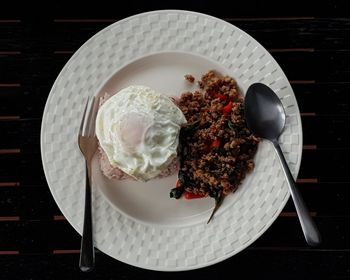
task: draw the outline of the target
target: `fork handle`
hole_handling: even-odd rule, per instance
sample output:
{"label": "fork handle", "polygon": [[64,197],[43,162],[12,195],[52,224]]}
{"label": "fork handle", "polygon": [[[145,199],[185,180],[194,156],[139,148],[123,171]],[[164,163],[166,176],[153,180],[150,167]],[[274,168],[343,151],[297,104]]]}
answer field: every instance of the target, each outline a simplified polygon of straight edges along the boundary
{"label": "fork handle", "polygon": [[79,265],[80,269],[84,272],[88,272],[92,270],[95,264],[94,247],[93,243],[92,224],[91,189],[91,185],[88,166],[86,161],[86,177],[85,202],[84,217],[83,232],[81,241],[81,245]]}

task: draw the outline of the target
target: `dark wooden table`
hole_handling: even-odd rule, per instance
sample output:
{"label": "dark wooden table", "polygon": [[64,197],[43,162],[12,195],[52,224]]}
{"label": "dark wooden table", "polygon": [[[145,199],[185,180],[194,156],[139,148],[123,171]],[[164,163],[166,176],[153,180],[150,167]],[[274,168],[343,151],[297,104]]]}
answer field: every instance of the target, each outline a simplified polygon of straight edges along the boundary
{"label": "dark wooden table", "polygon": [[[350,153],[349,131],[350,127],[350,21],[345,2],[325,1],[314,6],[300,8],[293,0],[288,4],[281,2],[276,10],[274,5],[256,1],[241,4],[229,9],[223,5],[202,0],[199,4],[190,2],[167,5],[160,1],[150,1],[139,5],[114,8],[112,4],[90,4],[80,8],[57,4],[35,16],[25,9],[7,9],[6,4],[0,12],[0,269],[0,279],[141,279],[159,277],[171,279],[190,279],[198,278],[225,279],[242,276],[246,279],[350,279],[350,167],[349,163]],[[250,34],[269,50],[285,72],[291,83],[296,95],[301,113],[304,137],[303,157],[297,184],[322,234],[323,244],[318,248],[310,248],[305,243],[293,205],[290,201],[276,221],[261,238],[241,253],[216,265],[195,271],[176,273],[153,272],[133,267],[115,260],[100,252],[96,254],[96,268],[92,273],[84,274],[78,268],[80,237],[61,214],[50,193],[43,171],[40,155],[40,126],[44,106],[53,82],[63,66],[75,51],[90,37],[103,28],[124,17],[141,12],[165,8],[172,8],[192,10],[217,16],[237,26]]]}

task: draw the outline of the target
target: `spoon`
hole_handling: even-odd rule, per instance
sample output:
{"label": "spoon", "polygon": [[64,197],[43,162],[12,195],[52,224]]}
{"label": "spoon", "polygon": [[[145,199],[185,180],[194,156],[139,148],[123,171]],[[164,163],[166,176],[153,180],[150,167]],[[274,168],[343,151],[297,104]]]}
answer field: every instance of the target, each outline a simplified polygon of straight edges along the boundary
{"label": "spoon", "polygon": [[286,115],[282,103],[276,94],[267,86],[261,83],[253,83],[248,89],[245,98],[245,119],[250,130],[257,136],[271,141],[278,155],[286,177],[291,195],[293,200],[305,238],[308,244],[315,247],[321,243],[321,237],[297,188],[294,180],[279,144],[278,139],[284,128],[286,120]]}

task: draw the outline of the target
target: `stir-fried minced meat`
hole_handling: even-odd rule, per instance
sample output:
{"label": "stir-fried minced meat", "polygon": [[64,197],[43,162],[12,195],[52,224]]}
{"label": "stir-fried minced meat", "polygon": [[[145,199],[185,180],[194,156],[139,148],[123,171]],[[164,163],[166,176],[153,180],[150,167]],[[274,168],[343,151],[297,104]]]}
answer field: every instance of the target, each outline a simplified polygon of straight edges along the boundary
{"label": "stir-fried minced meat", "polygon": [[196,80],[195,79],[191,74],[187,74],[184,76],[187,81],[191,83],[192,83]]}
{"label": "stir-fried minced meat", "polygon": [[213,71],[208,71],[199,82],[200,90],[193,93],[189,92],[183,93],[178,103],[188,122],[186,126],[182,128],[180,136],[181,150],[181,161],[179,173],[179,180],[177,186],[186,192],[202,196],[216,197],[220,195],[226,195],[235,191],[248,172],[252,171],[254,167],[253,158],[256,152],[259,141],[248,129],[244,117],[243,98],[239,92],[236,81],[232,77],[226,76],[222,77]]}

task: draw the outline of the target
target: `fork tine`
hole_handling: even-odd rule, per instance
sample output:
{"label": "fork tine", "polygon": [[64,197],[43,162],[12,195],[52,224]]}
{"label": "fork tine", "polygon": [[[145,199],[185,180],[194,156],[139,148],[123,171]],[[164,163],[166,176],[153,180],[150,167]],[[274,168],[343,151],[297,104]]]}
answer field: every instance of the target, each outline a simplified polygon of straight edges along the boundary
{"label": "fork tine", "polygon": [[92,111],[92,115],[91,132],[91,136],[95,136],[95,131],[96,121],[97,113],[99,106],[99,98],[94,97]]}
{"label": "fork tine", "polygon": [[88,112],[87,126],[86,136],[93,136],[94,132],[94,115],[95,101],[96,100],[95,97],[92,97],[92,103],[90,107],[89,114]]}
{"label": "fork tine", "polygon": [[84,124],[85,122],[86,115],[87,109],[89,102],[89,98],[88,96],[84,110],[83,115],[80,126],[79,131],[79,135],[83,135]]}

